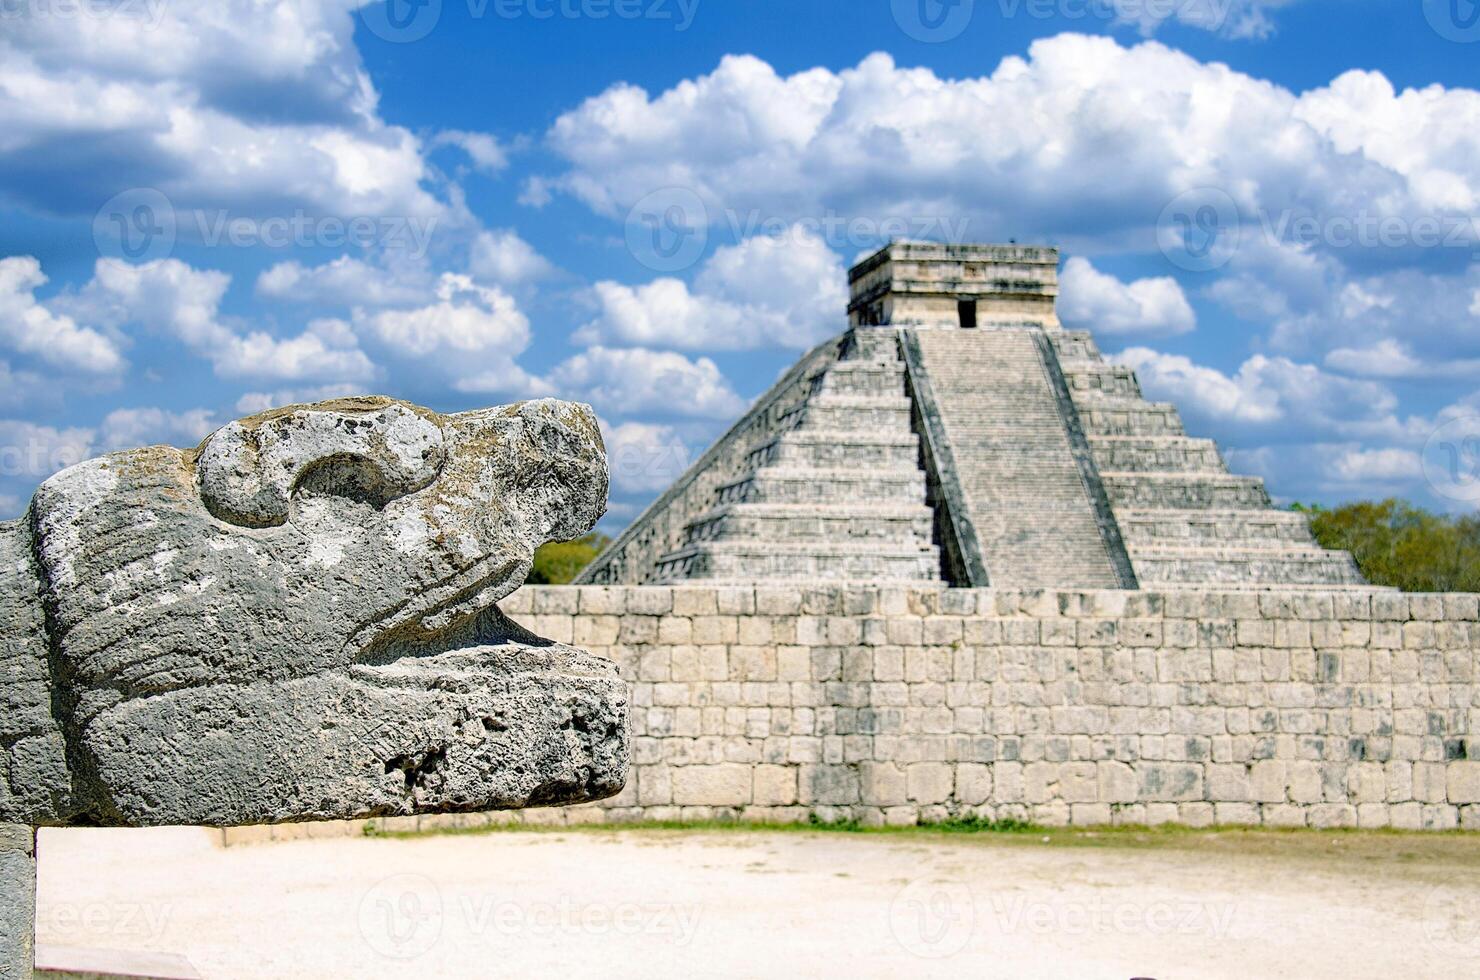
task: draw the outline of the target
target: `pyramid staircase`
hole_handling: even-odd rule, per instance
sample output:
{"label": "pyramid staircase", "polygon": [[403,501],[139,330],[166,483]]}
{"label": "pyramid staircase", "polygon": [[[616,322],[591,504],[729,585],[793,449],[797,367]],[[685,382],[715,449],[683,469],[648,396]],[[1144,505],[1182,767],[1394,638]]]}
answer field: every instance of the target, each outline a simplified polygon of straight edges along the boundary
{"label": "pyramid staircase", "polygon": [[927,369],[942,442],[949,444],[965,514],[974,532],[989,583],[998,587],[1039,587],[1050,581],[1064,587],[1115,589],[1134,585],[1116,564],[1126,561],[1103,531],[1108,517],[1077,455],[1083,453],[1065,419],[1052,374],[1039,343],[1044,331],[1030,328],[926,329],[903,331],[900,337],[913,356],[912,370]]}
{"label": "pyramid staircase", "polygon": [[1230,474],[1212,440],[1187,437],[1175,406],[1145,400],[1132,370],[1105,362],[1088,331],[1055,331],[1045,333],[1054,350],[1140,585],[1342,586],[1366,584],[1349,553],[1323,549],[1314,541],[1304,514],[1274,509],[1261,479]]}
{"label": "pyramid staircase", "polygon": [[808,380],[805,395],[779,413],[771,432],[746,453],[738,470],[714,489],[710,506],[685,525],[680,546],[659,556],[654,583],[685,581],[828,580],[940,581],[940,556],[932,541],[933,512],[926,502],[925,472],[921,469],[919,440],[911,429],[911,404],[905,393],[904,370],[892,331],[860,331],[846,338],[839,359],[824,363]]}

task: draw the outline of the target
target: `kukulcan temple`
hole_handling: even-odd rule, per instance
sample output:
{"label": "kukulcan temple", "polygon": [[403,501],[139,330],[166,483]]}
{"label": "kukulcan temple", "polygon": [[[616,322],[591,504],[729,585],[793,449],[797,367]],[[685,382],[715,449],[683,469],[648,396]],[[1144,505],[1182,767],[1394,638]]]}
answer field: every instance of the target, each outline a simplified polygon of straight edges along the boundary
{"label": "kukulcan temple", "polygon": [[1174,405],[1145,400],[1132,370],[1105,363],[1090,332],[1063,330],[1056,315],[1058,250],[1043,246],[897,243],[880,250],[850,271],[849,329],[809,352],[583,574],[582,582],[636,585],[711,582],[918,582],[962,587],[1124,589],[1201,586],[1278,587],[1361,585],[1363,581],[1350,555],[1317,547],[1301,514],[1273,508],[1261,479],[1229,473],[1213,441],[1187,435]]}
{"label": "kukulcan temple", "polygon": [[1214,442],[1186,433],[1175,406],[1144,399],[1132,371],[1105,362],[1090,332],[1063,330],[1055,312],[1058,251],[1035,246],[902,243],[883,248],[850,271],[851,299],[838,335],[810,351],[587,568],[575,587],[524,588],[500,605],[535,632],[615,659],[631,687],[632,773],[622,793],[597,805],[522,814],[519,819],[857,820],[869,824],[968,818],[1062,824],[1480,827],[1480,740],[1473,735],[1480,614],[1475,595],[1407,594],[1365,583],[1350,555],[1317,546],[1303,514],[1275,508],[1261,480],[1229,472]]}

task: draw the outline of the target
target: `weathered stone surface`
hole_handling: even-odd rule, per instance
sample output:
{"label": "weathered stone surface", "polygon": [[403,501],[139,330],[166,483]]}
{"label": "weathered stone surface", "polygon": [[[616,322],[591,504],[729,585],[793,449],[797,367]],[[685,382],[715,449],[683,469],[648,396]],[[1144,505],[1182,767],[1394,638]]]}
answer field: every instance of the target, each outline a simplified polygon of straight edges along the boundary
{"label": "weathered stone surface", "polygon": [[[607,621],[653,621],[657,609],[667,625],[590,645],[630,669],[635,753],[641,765],[640,791],[580,812],[615,821],[725,807],[744,819],[849,818],[874,824],[939,820],[949,816],[1083,823],[1225,823],[1307,826],[1469,827],[1480,809],[1480,752],[1475,747],[1479,623],[1464,596],[1428,597],[1426,631],[1358,629],[1398,613],[1381,590],[972,590],[886,584],[869,587],[772,584],[745,587],[537,587],[519,591],[505,609],[530,626],[551,620],[553,610],[580,610],[562,619],[574,634],[595,636]],[[752,799],[743,804],[744,780],[730,765],[753,772]],[[702,634],[702,646],[671,638]],[[1420,609],[1410,596],[1399,613]]]}
{"label": "weathered stone surface", "polygon": [[0,823],[0,980],[30,980],[32,973],[33,949],[35,930],[35,860],[34,833],[30,827]]}
{"label": "weathered stone surface", "polygon": [[584,534],[604,512],[608,474],[596,420],[587,407],[547,400],[446,416],[386,399],[365,397],[284,409],[230,424],[190,453],[161,446],[114,454],[64,470],[40,486],[25,521],[0,526],[0,687],[8,776],[0,784],[0,820],[34,824],[234,824],[511,807],[598,799],[621,790],[626,770],[626,689],[611,662],[530,634],[505,619],[495,604],[523,583],[538,544]]}

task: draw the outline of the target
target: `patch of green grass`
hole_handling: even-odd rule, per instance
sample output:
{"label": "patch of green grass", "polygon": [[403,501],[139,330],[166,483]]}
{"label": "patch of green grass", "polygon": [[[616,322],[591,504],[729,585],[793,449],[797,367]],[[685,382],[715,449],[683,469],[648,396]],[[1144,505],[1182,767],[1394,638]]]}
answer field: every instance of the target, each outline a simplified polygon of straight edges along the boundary
{"label": "patch of green grass", "polygon": [[1476,832],[1341,828],[1325,829],[1230,826],[1192,827],[1174,824],[1049,827],[1015,819],[993,820],[965,816],[932,823],[900,826],[867,826],[856,820],[824,821],[815,815],[803,822],[772,823],[732,819],[652,821],[558,825],[535,825],[516,822],[409,832],[379,832],[367,823],[366,836],[400,839],[452,835],[476,835],[505,833],[582,834],[619,838],[671,834],[706,836],[779,834],[838,835],[971,845],[1129,850],[1179,850],[1242,858],[1296,859],[1323,863],[1371,861],[1420,864],[1454,871],[1462,869],[1480,871],[1480,854]]}

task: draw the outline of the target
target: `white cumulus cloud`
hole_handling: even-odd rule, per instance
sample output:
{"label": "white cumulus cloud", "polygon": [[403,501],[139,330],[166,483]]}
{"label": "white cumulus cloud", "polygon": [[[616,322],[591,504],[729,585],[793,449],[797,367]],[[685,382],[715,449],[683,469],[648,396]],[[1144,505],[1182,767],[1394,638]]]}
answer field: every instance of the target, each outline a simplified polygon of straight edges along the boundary
{"label": "white cumulus cloud", "polygon": [[29,255],[0,259],[0,342],[17,352],[28,355],[54,368],[91,374],[115,374],[123,370],[125,362],[117,342],[90,327],[81,326],[69,316],[54,312],[34,297],[34,290],[48,282],[37,259]]}
{"label": "white cumulus cloud", "polygon": [[546,277],[554,271],[554,266],[511,228],[479,232],[474,238],[470,248],[469,271],[478,280],[507,285],[513,285]]}
{"label": "white cumulus cloud", "polygon": [[699,272],[692,287],[678,278],[662,277],[634,287],[604,280],[593,287],[599,315],[581,327],[575,338],[584,343],[621,343],[686,350],[733,350],[766,347],[805,349],[846,327],[847,286],[843,262],[815,231],[794,227],[784,234],[756,236],[716,250]]}
{"label": "white cumulus cloud", "polygon": [[93,280],[68,302],[69,308],[87,312],[96,321],[118,326],[135,325],[172,335],[197,355],[211,361],[216,375],[227,378],[261,378],[285,381],[316,379],[365,379],[375,376],[375,366],[358,347],[355,335],[341,320],[315,320],[299,335],[282,338],[261,329],[242,331],[227,323],[219,309],[231,280],[228,274],[214,270],[198,270],[176,259],[161,259],[137,265],[111,259],[100,259],[95,266]]}
{"label": "white cumulus cloud", "polygon": [[263,271],[256,281],[256,292],[261,296],[295,303],[350,307],[355,306],[374,307],[416,303],[431,298],[436,281],[424,266],[404,261],[389,263],[388,267],[377,266],[358,258],[345,255],[316,266],[306,266],[296,260],[280,262]]}
{"label": "white cumulus cloud", "polygon": [[1066,261],[1061,274],[1058,310],[1061,320],[1067,325],[1106,335],[1133,334],[1164,336],[1186,333],[1196,328],[1196,316],[1180,285],[1170,277],[1144,278],[1127,283],[1098,270],[1086,259],[1076,256]]}
{"label": "white cumulus cloud", "polygon": [[1292,441],[1304,434],[1368,431],[1397,426],[1392,417],[1397,407],[1397,398],[1380,383],[1354,380],[1327,373],[1314,365],[1297,363],[1287,358],[1255,355],[1244,361],[1233,375],[1198,364],[1187,357],[1162,353],[1143,347],[1133,347],[1107,357],[1134,369],[1148,397],[1173,402],[1189,419],[1214,427],[1217,434],[1266,434],[1277,424],[1279,438]]}
{"label": "white cumulus cloud", "polygon": [[[433,215],[448,209],[422,186],[430,175],[420,142],[409,130],[388,124],[378,116],[376,92],[354,46],[354,12],[365,0],[303,0],[291,3],[218,0],[211,3],[27,4],[6,19],[0,54],[0,186],[19,202],[50,212],[88,213],[127,187],[150,187],[165,193],[178,209],[226,208],[241,216],[281,213],[299,206],[324,216]],[[61,6],[71,6],[70,16],[50,15]]]}
{"label": "white cumulus cloud", "polygon": [[212,411],[202,409],[174,412],[155,407],[117,409],[105,416],[97,438],[99,450],[105,452],[160,444],[187,447],[198,444],[207,435],[219,426]]}
{"label": "white cumulus cloud", "polygon": [[649,414],[684,417],[726,419],[738,416],[746,406],[712,360],[702,357],[692,360],[677,352],[640,349],[617,349],[595,346],[559,364],[547,378],[554,388],[569,397],[591,402],[599,409],[619,415]]}

